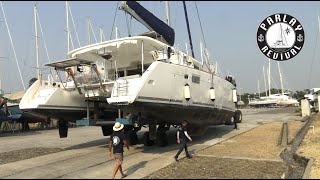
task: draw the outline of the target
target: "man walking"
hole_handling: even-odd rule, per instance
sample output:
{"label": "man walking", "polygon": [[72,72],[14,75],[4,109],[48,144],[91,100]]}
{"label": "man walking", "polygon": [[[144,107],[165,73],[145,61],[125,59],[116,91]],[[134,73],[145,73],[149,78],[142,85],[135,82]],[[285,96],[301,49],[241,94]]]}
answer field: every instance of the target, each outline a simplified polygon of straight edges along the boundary
{"label": "man walking", "polygon": [[189,153],[187,149],[187,140],[188,138],[191,142],[192,141],[191,137],[188,135],[187,130],[187,123],[188,125],[187,121],[183,120],[185,121],[182,121],[182,126],[179,127],[177,133],[177,141],[180,145],[181,144],[180,148],[175,157],[174,156],[175,161],[179,162],[178,161],[178,158],[180,154],[183,150],[184,148],[187,158],[192,158],[192,157]]}
{"label": "man walking", "polygon": [[123,156],[123,145],[125,145],[129,151],[129,148],[127,140],[123,131],[124,125],[118,122],[117,121],[113,127],[113,132],[111,136],[110,135],[109,148],[109,156],[112,157],[112,153],[111,150],[113,147],[113,151],[115,162],[115,167],[113,172],[112,179],[114,179],[116,175],[119,169],[123,179],[126,175],[123,172],[122,168]]}

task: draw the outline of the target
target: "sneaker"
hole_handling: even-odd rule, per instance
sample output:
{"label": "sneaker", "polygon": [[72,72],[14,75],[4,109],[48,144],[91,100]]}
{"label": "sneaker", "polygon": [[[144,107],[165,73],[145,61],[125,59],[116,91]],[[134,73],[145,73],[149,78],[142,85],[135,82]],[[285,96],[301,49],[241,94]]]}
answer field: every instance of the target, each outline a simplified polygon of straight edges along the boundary
{"label": "sneaker", "polygon": [[178,161],[177,157],[174,157],[175,161],[178,162]]}
{"label": "sneaker", "polygon": [[192,155],[188,155],[187,158],[190,159],[192,158]]}

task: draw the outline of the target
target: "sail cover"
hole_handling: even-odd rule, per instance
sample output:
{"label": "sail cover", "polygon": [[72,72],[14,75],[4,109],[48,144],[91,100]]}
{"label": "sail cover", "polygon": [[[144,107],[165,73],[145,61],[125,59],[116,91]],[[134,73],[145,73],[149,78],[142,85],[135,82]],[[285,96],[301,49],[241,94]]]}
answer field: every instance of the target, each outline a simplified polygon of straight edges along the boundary
{"label": "sail cover", "polygon": [[134,1],[123,1],[122,4],[120,8],[128,13],[133,16],[136,20],[140,22],[148,28],[149,30],[154,31],[161,35],[166,41],[169,45],[173,46],[175,38],[175,33],[173,29],[165,23],[151,13],[138,3]]}

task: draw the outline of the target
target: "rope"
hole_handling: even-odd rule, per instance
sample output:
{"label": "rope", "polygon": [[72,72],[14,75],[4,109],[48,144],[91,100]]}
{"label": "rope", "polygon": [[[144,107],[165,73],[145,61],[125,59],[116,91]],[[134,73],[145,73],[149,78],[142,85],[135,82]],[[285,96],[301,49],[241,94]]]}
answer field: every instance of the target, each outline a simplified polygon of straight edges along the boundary
{"label": "rope", "polygon": [[113,21],[112,30],[110,35],[110,39],[108,40],[111,40],[113,33],[113,31],[115,23],[117,12],[119,4],[119,0],[116,7],[114,18]]}

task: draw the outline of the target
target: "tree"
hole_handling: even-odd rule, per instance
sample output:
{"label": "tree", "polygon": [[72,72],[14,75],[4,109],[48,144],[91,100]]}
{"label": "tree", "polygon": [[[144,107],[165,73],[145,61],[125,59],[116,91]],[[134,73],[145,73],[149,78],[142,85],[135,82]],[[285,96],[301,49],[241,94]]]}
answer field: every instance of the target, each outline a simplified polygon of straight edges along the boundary
{"label": "tree", "polygon": [[29,80],[29,88],[35,81],[39,80],[37,78],[33,78]]}

